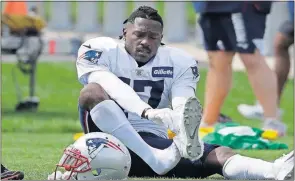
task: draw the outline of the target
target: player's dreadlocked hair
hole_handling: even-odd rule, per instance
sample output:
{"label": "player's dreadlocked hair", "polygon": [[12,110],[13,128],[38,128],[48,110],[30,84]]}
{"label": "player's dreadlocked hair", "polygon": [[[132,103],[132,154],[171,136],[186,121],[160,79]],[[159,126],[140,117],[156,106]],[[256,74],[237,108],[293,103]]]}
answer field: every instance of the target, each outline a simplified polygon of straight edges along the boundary
{"label": "player's dreadlocked hair", "polygon": [[128,23],[126,22],[134,23],[134,22],[136,18],[143,18],[152,20],[157,21],[163,26],[163,22],[162,17],[157,13],[159,12],[151,7],[147,6],[141,6],[131,14],[128,19],[127,19],[122,23],[124,24]]}
{"label": "player's dreadlocked hair", "polygon": [[[158,13],[158,11],[151,7],[147,6],[141,6],[133,12],[129,17],[129,18],[124,21],[123,24],[127,24],[125,23],[129,22],[133,24],[136,18],[143,18],[156,21],[160,23],[162,26],[162,27],[164,26],[162,18]],[[123,37],[124,36],[119,36],[119,39],[122,39]],[[164,45],[164,43],[161,43],[161,45]]]}

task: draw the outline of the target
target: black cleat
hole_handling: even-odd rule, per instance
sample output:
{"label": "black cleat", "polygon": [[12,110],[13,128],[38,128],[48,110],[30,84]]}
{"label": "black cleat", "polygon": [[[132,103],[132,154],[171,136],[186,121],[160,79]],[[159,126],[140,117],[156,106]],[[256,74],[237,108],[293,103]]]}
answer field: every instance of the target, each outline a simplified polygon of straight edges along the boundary
{"label": "black cleat", "polygon": [[20,102],[16,105],[15,110],[18,112],[33,112],[37,111],[37,109],[39,105],[39,98],[37,97],[29,97],[24,100]]}
{"label": "black cleat", "polygon": [[1,180],[22,180],[24,177],[24,173],[20,171],[16,171],[4,170],[3,174],[2,172],[1,175]]}
{"label": "black cleat", "polygon": [[40,102],[27,101],[24,101],[20,102],[16,105],[15,110],[18,112],[22,112],[26,111],[35,112],[37,110],[39,103]]}

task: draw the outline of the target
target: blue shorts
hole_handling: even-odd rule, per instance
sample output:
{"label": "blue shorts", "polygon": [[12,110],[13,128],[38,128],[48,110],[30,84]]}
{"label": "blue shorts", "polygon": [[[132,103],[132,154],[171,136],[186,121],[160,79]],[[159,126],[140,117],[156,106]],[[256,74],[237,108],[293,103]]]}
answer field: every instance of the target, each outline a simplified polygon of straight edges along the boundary
{"label": "blue shorts", "polygon": [[209,51],[215,51],[220,50],[233,52],[244,53],[254,53],[256,49],[261,50],[265,30],[266,18],[267,14],[259,12],[251,6],[247,11],[239,13],[205,13],[200,15],[199,23],[201,28],[202,28],[204,37],[203,38],[205,49]]}
{"label": "blue shorts", "polygon": [[[222,174],[222,170],[214,168],[207,168],[203,165],[209,153],[219,146],[217,145],[206,144],[205,142],[203,156],[198,160],[193,162],[187,159],[181,159],[177,166],[162,177],[189,178],[204,178],[214,174]],[[154,177],[158,176],[142,159],[133,152],[129,150],[131,157],[132,163],[129,175],[131,177]],[[173,140],[160,137],[151,133],[139,132],[140,135],[145,142],[151,146],[158,149],[164,149],[168,147],[172,144]],[[83,129],[84,133],[95,132],[102,132],[95,124],[92,120],[90,114],[87,113],[89,112],[79,108],[80,122]]]}

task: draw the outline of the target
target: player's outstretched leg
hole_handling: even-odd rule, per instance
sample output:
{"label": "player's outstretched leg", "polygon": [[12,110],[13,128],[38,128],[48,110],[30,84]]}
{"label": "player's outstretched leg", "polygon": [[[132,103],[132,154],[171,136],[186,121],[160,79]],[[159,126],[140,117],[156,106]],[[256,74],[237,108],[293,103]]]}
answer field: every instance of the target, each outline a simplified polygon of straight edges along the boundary
{"label": "player's outstretched leg", "polygon": [[231,148],[222,146],[207,144],[205,142],[205,148],[204,155],[199,161],[201,161],[202,168],[195,168],[199,170],[203,168],[204,177],[210,176],[214,174],[219,174],[223,176],[228,180],[288,180],[295,176],[293,174],[294,164],[294,151],[291,152],[277,159],[272,162],[267,161],[257,158],[253,158],[241,155],[234,152]]}
{"label": "player's outstretched leg", "polygon": [[294,177],[294,151],[292,151],[286,155],[284,155],[276,160],[274,162],[275,168],[277,172],[275,179],[276,180],[288,180]]}
{"label": "player's outstretched leg", "polygon": [[181,153],[184,158],[187,158],[193,161],[198,159],[202,156],[204,149],[204,145],[202,141],[200,140],[199,135],[199,127],[201,123],[202,115],[202,109],[201,105],[199,101],[196,97],[190,97],[186,102],[184,108],[181,121],[180,122],[179,133],[174,137],[174,141],[178,147]]}
{"label": "player's outstretched leg", "polygon": [[294,151],[291,152],[277,159],[273,162],[269,162],[259,159],[242,156],[237,154],[231,157],[227,160],[223,166],[223,174],[226,179],[251,180],[288,180],[292,178],[294,173],[293,174],[294,166]]}

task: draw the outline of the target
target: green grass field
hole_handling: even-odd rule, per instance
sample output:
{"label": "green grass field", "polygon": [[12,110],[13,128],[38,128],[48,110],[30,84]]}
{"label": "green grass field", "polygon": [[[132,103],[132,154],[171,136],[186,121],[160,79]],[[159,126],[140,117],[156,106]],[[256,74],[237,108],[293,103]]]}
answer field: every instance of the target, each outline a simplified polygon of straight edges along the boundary
{"label": "green grass field", "polygon": [[[11,70],[16,64],[2,63],[2,162],[11,169],[19,169],[25,171],[25,180],[42,180],[46,179],[48,174],[52,172],[61,155],[64,148],[73,142],[73,134],[81,131],[78,119],[77,106],[77,100],[81,86],[77,80],[75,65],[72,61],[59,63],[38,63],[37,86],[36,90],[41,102],[38,112],[34,113],[14,113],[14,107],[17,102],[15,89],[12,81]],[[253,103],[255,98],[248,82],[246,74],[242,73],[234,73],[233,88],[227,99],[223,108],[222,112],[230,116],[235,121],[245,125],[251,125],[255,127],[259,127],[261,122],[257,120],[246,120],[238,113],[236,108],[239,103]],[[241,150],[237,150],[238,153],[270,161],[293,149],[293,99],[293,82],[290,80],[287,84],[282,100],[282,107],[285,111],[283,119],[288,125],[288,135],[278,141],[288,144],[290,150],[282,150],[274,151],[264,150],[260,151],[254,150],[249,151]],[[203,103],[204,89],[206,70],[201,70],[201,78],[197,94]],[[28,79],[18,72],[19,81],[21,82],[23,91],[27,93],[28,89],[27,85]],[[209,179],[222,178],[218,176],[214,176]]]}

